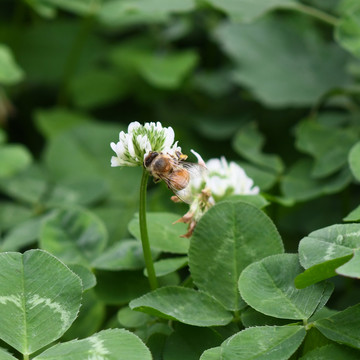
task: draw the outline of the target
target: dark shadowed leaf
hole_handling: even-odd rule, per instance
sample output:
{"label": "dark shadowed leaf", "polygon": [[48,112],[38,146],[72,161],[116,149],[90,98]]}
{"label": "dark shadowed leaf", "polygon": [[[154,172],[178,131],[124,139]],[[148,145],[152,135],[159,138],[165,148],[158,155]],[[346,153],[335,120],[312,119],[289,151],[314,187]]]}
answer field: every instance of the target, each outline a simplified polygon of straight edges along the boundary
{"label": "dark shadowed leaf", "polygon": [[104,303],[99,300],[92,289],[85,292],[84,291],[80,311],[76,319],[68,331],[62,336],[62,341],[74,340],[72,339],[78,338],[82,339],[91,335],[100,330],[105,320],[106,312],[106,307]]}
{"label": "dark shadowed leaf", "polygon": [[71,111],[67,109],[63,108],[53,108],[51,109],[40,109],[35,112],[34,116],[36,125],[38,129],[45,137],[49,138],[53,137],[82,123],[93,120],[87,115],[83,114],[79,112]]}
{"label": "dark shadowed leaf", "polygon": [[184,324],[178,324],[175,328],[175,330],[168,338],[165,343],[163,356],[164,360],[198,360],[204,350],[219,345],[223,340],[222,336],[217,332],[210,328],[204,328],[182,325]]}
{"label": "dark shadowed leaf", "polygon": [[233,146],[236,151],[247,160],[269,171],[276,173],[282,173],[284,166],[280,157],[276,155],[263,153],[262,150],[265,141],[264,137],[258,130],[255,123],[250,123],[240,129],[233,139]]}
{"label": "dark shadowed leaf", "polygon": [[311,351],[302,356],[299,360],[339,360],[337,359],[346,360],[358,360],[360,356],[360,352],[345,346],[330,344],[328,345],[322,346]]}
{"label": "dark shadowed leaf", "polygon": [[[296,145],[298,149],[312,156],[315,160],[311,174],[311,176],[316,178],[328,176],[338,170],[347,163],[347,157],[350,149],[356,141],[358,137],[353,128],[348,128],[344,129],[331,126],[327,126],[318,122],[314,119],[310,119],[302,122],[297,126],[296,133]],[[337,147],[333,145],[337,143]]]}
{"label": "dark shadowed leaf", "polygon": [[346,168],[345,168],[338,173],[326,178],[320,179],[310,178],[313,171],[313,162],[307,159],[301,159],[291,167],[283,178],[281,184],[281,189],[284,196],[297,201],[304,201],[324,195],[335,193],[343,189],[351,182],[352,178],[350,171]]}
{"label": "dark shadowed leaf", "polygon": [[360,304],[350,307],[327,318],[318,320],[314,323],[317,329],[324,335],[328,338],[334,341],[341,343],[360,349],[360,329],[358,325],[358,321],[360,314]]}

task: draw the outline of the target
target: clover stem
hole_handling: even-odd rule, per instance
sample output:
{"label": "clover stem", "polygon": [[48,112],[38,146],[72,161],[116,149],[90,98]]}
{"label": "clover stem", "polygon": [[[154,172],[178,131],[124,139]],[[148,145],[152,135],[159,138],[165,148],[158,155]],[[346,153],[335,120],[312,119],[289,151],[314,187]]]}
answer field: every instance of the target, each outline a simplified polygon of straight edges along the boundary
{"label": "clover stem", "polygon": [[23,354],[23,360],[29,360],[29,355],[27,354]]}
{"label": "clover stem", "polygon": [[316,18],[330,25],[335,26],[338,24],[339,19],[334,16],[331,15],[318,9],[302,4],[294,2],[295,3],[290,3],[283,6],[283,8],[287,9],[291,9]]}
{"label": "clover stem", "polygon": [[140,199],[139,216],[140,230],[143,252],[146,267],[148,275],[148,278],[151,290],[155,290],[158,286],[157,279],[155,273],[150,246],[147,228],[146,213],[146,200],[147,184],[149,175],[148,171],[144,167],[140,188]]}

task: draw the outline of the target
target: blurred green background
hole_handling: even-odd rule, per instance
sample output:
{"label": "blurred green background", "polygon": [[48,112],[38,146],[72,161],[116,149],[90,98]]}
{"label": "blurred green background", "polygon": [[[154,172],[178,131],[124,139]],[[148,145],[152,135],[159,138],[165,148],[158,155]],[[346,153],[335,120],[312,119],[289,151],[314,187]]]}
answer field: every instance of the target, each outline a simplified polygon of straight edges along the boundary
{"label": "blurred green background", "polygon": [[[284,240],[287,252],[296,252],[299,240],[313,230],[342,221],[359,203],[359,179],[350,168],[358,162],[357,152],[349,152],[359,140],[360,120],[360,6],[358,1],[231,0],[0,0],[0,225],[2,250],[19,250],[33,246],[37,240],[42,219],[52,209],[60,206],[79,205],[87,207],[105,222],[111,244],[129,236],[127,227],[138,207],[138,193],[141,169],[110,168],[110,141],[118,141],[118,133],[133,121],[146,122],[159,121],[165,126],[172,126],[183,152],[190,155],[190,149],[194,149],[206,159],[223,156],[239,163],[254,180],[270,203],[265,211],[271,216]],[[170,202],[171,195],[164,185],[150,185],[148,208],[153,211],[172,211],[182,215],[187,211],[187,206]],[[350,290],[340,298],[338,306],[360,298],[359,290],[342,280]],[[357,213],[348,220],[359,220]]]}

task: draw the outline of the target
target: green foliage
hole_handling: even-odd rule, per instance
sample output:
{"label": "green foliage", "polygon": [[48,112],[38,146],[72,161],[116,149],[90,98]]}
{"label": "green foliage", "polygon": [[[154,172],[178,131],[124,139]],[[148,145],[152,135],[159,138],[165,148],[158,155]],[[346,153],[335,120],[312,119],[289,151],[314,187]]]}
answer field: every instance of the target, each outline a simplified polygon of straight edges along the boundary
{"label": "green foliage", "polygon": [[[299,150],[310,155],[314,158],[314,163],[311,176],[315,178],[321,178],[332,174],[343,167],[347,162],[347,156],[352,146],[357,141],[357,134],[352,127],[342,128],[328,125],[325,123],[326,117],[320,122],[314,121],[310,119],[299,124],[297,128],[296,135],[297,140],[296,145]],[[334,144],[338,144],[335,148]]]}
{"label": "green foliage", "polygon": [[357,180],[360,181],[360,160],[359,162],[360,154],[360,142],[357,142],[352,148],[348,156],[349,165],[352,172],[352,173]]}
{"label": "green foliage", "polygon": [[40,246],[44,249],[52,253],[62,260],[66,263],[90,266],[91,262],[106,248],[107,236],[106,230],[102,222],[91,213],[78,209],[59,209],[54,212],[43,224],[40,236]]}
{"label": "green foliage", "polygon": [[[48,253],[40,250],[31,250],[23,254],[10,252],[1,254],[0,260],[1,272],[4,279],[2,283],[2,289],[0,313],[3,325],[0,332],[0,338],[23,354],[31,354],[60,337],[69,327],[76,317],[80,306],[82,290],[80,278],[68,269],[64,264]],[[56,278],[49,277],[49,273],[56,274]]]}
{"label": "green foliage", "polygon": [[134,309],[173,320],[177,320],[183,323],[196,326],[218,326],[228,324],[232,318],[231,313],[227,311],[219,302],[215,300],[209,295],[203,292],[181,287],[163,287],[136,299],[132,300],[129,305],[131,309]]}
{"label": "green foliage", "polygon": [[260,151],[264,143],[264,138],[259,132],[256,128],[254,123],[250,123],[240,130],[236,135],[234,139],[233,146],[235,151],[237,152],[247,160],[256,165],[276,174],[283,172],[283,164],[280,158],[276,155],[264,154]]}
{"label": "green foliage", "polygon": [[[178,253],[182,254],[187,253],[189,245],[189,240],[185,238],[181,238],[180,236],[186,233],[186,226],[183,224],[172,224],[179,219],[178,215],[170,213],[148,213],[148,226],[149,236],[152,248],[156,250],[174,253]],[[129,232],[136,238],[140,240],[139,220],[137,216],[129,223]]]}
{"label": "green foliage", "polygon": [[[325,304],[332,293],[327,290],[327,284],[323,283],[300,290],[296,289],[294,284],[294,280],[297,274],[302,270],[295,254],[282,254],[271,256],[250,265],[243,271],[239,279],[239,290],[244,300],[252,307],[258,311],[267,315],[279,318],[296,319],[308,319],[319,306],[323,300],[323,296],[325,296]],[[285,273],[280,273],[283,268],[287,269]]]}
{"label": "green foliage", "polygon": [[283,252],[283,245],[279,234],[270,219],[260,210],[251,205],[241,202],[228,202],[224,201],[211,209],[203,216],[196,228],[191,243],[189,254],[189,265],[194,282],[200,290],[206,291],[218,300],[229,310],[237,310],[244,306],[237,289],[237,282],[240,274],[247,265],[268,255],[279,253]]}
{"label": "green foliage", "polygon": [[354,2],[348,1],[343,1],[341,9],[343,16],[337,26],[336,29],[335,35],[339,43],[346,49],[355,55],[355,56],[360,57],[360,40],[359,42],[360,34],[360,6]]}
{"label": "green foliage", "polygon": [[331,316],[327,318],[315,321],[315,325],[317,329],[330,339],[356,348],[360,348],[360,335],[357,328],[355,324],[356,320],[355,320],[359,313],[360,309],[359,305],[356,305],[338,313]]}
{"label": "green foliage", "polygon": [[331,345],[322,346],[312,351],[308,352],[305,356],[301,357],[301,360],[325,360],[332,359],[337,360],[335,359],[353,360],[357,359],[359,353],[347,347],[331,344]]}
{"label": "green foliage", "polygon": [[[346,73],[344,67],[348,55],[337,47],[326,43],[314,31],[311,24],[301,19],[265,17],[253,24],[239,24],[228,22],[223,23],[216,29],[215,37],[235,64],[234,75],[234,81],[250,90],[258,100],[269,106],[275,107],[296,106],[307,106],[319,100],[321,96],[334,88],[346,86],[349,82],[349,77]],[[326,63],[322,60],[326,58]]]}
{"label": "green foliage", "polygon": [[10,49],[4,44],[0,44],[0,84],[7,85],[11,85],[16,83],[22,80],[24,76],[24,73],[14,60],[13,55]]}
{"label": "green foliage", "polygon": [[137,336],[123,329],[113,329],[109,330],[105,330],[82,340],[76,340],[64,343],[58,344],[47,350],[38,356],[35,357],[34,360],[59,359],[59,360],[65,357],[70,360],[77,360],[85,357],[86,356],[103,357],[105,356],[110,359],[109,354],[120,354],[130,360],[151,360],[151,356],[150,352]]}
{"label": "green foliage", "polygon": [[0,148],[0,161],[2,165],[0,172],[0,179],[10,177],[15,174],[19,172],[25,168],[31,163],[32,159],[31,155],[26,148],[20,145],[7,145]]}
{"label": "green foliage", "polygon": [[[305,329],[301,326],[286,326],[282,327],[276,326],[271,327],[257,327],[244,330],[235,335],[222,344],[221,358],[225,360],[235,359],[244,360],[265,358],[271,360],[279,360],[288,359],[296,350],[300,345],[305,336]],[[245,342],[246,346],[241,345]]]}
{"label": "green foliage", "polygon": [[[187,256],[183,256],[181,257],[171,258],[160,260],[154,263],[155,270],[157,278],[158,277],[163,276],[171,273],[187,265],[188,263],[188,258]],[[146,268],[144,272],[147,277],[147,272]]]}
{"label": "green foliage", "polygon": [[208,3],[217,8],[227,13],[230,17],[230,18],[236,22],[245,22],[245,23],[254,21],[258,17],[271,10],[295,3],[297,0],[264,0],[256,2],[250,2],[242,0],[237,1],[227,0],[222,1],[220,0],[207,0]]}
{"label": "green foliage", "polygon": [[[360,252],[360,6],[358,0],[16,0],[2,0],[0,6],[0,360],[86,359],[111,360],[272,360],[354,360],[360,358],[359,306]],[[226,157],[231,172],[236,162],[251,179],[245,184],[238,174],[233,186],[251,184],[260,188],[260,194],[236,194],[211,205],[203,214],[188,204],[172,201],[168,184],[148,182],[146,211],[150,250],[144,257],[139,217],[139,192],[142,169],[111,167],[112,143],[131,122],[158,122],[174,129],[175,139],[190,162],[198,162],[189,150],[193,149],[205,159]],[[149,286],[153,277],[145,262],[151,256],[159,287]],[[221,174],[212,184],[221,193],[227,175]]]}
{"label": "green foliage", "polygon": [[297,278],[296,282],[298,287],[303,287],[321,280],[334,276],[338,271],[346,276],[355,277],[359,277],[358,256],[358,246],[359,239],[358,237],[360,226],[359,224],[345,224],[343,225],[334,225],[313,232],[301,240],[299,247],[300,264],[307,270]]}

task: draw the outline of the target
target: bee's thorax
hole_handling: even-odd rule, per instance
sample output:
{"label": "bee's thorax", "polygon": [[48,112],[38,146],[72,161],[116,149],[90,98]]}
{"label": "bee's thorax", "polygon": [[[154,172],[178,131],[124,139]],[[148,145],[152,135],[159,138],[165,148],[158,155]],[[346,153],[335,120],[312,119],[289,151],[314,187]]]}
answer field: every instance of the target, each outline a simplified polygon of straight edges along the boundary
{"label": "bee's thorax", "polygon": [[152,166],[153,171],[159,173],[170,173],[172,170],[172,165],[170,161],[169,160],[159,156],[155,159],[154,160]]}

